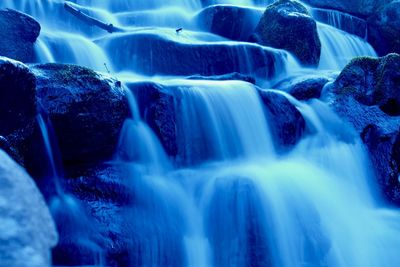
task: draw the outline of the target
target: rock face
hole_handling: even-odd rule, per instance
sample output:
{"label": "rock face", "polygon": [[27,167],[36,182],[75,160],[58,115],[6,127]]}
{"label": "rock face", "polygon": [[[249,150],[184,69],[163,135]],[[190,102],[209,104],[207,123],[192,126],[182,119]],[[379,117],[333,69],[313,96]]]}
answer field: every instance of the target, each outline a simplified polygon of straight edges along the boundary
{"label": "rock face", "polygon": [[37,78],[37,95],[41,107],[48,114],[57,137],[62,159],[67,164],[94,162],[110,159],[114,152],[124,120],[129,116],[129,110],[125,95],[120,83],[110,78],[105,77],[95,72],[85,68],[71,65],[47,64],[33,66],[32,68]]}
{"label": "rock face", "polygon": [[400,53],[400,1],[395,1],[391,3],[386,5],[381,8],[373,15],[368,19],[368,41],[372,44],[379,54],[383,56],[389,53]]}
{"label": "rock face", "polygon": [[218,35],[234,40],[243,41],[247,41],[250,36],[256,27],[259,20],[263,13],[258,9],[244,7],[225,5],[214,5],[206,8],[196,15],[197,23],[205,30]]}
{"label": "rock face", "polygon": [[274,133],[278,151],[279,150],[286,150],[290,148],[296,144],[303,136],[306,126],[305,121],[301,113],[297,110],[295,106],[291,104],[285,96],[276,92],[270,91],[259,90],[260,95],[268,114],[269,120],[268,120],[271,130]]}
{"label": "rock face", "polygon": [[[282,51],[278,51],[266,48],[253,44],[249,44],[243,43],[232,45],[221,43],[214,44],[201,42],[195,43],[190,43],[180,42],[180,37],[174,32],[172,36],[170,32],[161,33],[147,32],[141,33],[130,33],[107,37],[98,41],[99,45],[111,52],[110,57],[117,61],[118,71],[125,70],[134,70],[146,75],[201,75],[205,76],[220,75],[236,72],[244,74],[258,75],[262,77],[273,77],[279,70],[275,66],[284,66],[283,61],[287,59],[287,54]],[[143,43],[148,44],[143,47]],[[136,56],[132,60],[132,55]]]}
{"label": "rock face", "polygon": [[356,58],[347,65],[332,86],[332,90],[335,95],[332,104],[337,113],[348,120],[353,125],[360,135],[370,153],[371,159],[377,175],[379,187],[383,196],[389,201],[400,206],[400,183],[398,179],[400,172],[400,159],[399,155],[400,147],[400,108],[399,104],[400,98],[400,56],[396,54],[391,54],[385,57],[377,59],[371,58]]}
{"label": "rock face", "polygon": [[359,16],[363,17],[367,17],[380,7],[387,3],[391,2],[391,0],[351,0],[353,1],[341,0],[334,1],[326,0],[303,0],[303,2],[311,5],[317,7],[333,9],[338,10]]}
{"label": "rock face", "polygon": [[0,32],[0,55],[15,59],[24,62],[32,62],[35,60],[34,43],[39,35],[41,28],[39,23],[29,16],[14,10],[8,9],[0,10],[0,28],[2,29]]}
{"label": "rock face", "polygon": [[305,65],[318,65],[321,52],[321,45],[318,34],[316,22],[311,17],[306,8],[297,1],[287,0],[280,0],[267,7],[260,21],[255,30],[253,39],[262,45],[269,46],[281,49],[285,49],[293,54]]}
{"label": "rock face", "polygon": [[0,254],[0,267],[6,267],[10,266],[17,267],[51,267],[51,248],[57,244],[57,235],[54,224],[44,200],[32,179],[14,162],[0,149]]}

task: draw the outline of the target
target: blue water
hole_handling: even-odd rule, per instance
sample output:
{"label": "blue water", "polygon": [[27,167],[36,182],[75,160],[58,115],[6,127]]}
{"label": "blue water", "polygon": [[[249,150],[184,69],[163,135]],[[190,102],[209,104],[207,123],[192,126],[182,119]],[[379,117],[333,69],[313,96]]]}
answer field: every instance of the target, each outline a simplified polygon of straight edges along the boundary
{"label": "blue water", "polygon": [[[40,62],[76,63],[106,73],[105,62],[113,75],[123,82],[131,109],[131,117],[126,120],[112,164],[124,170],[125,176],[120,178],[140,205],[131,204],[124,207],[124,225],[132,230],[131,244],[127,258],[131,266],[217,266],[344,267],[396,267],[400,261],[400,217],[397,211],[381,206],[379,197],[372,191],[374,178],[368,156],[357,134],[330,110],[327,104],[317,100],[302,104],[284,93],[306,119],[307,135],[290,151],[284,154],[275,150],[272,127],[255,85],[240,81],[194,81],[169,71],[168,63],[159,59],[164,51],[154,50],[145,58],[140,49],[146,43],[138,43],[138,47],[131,47],[123,43],[125,35],[153,38],[187,47],[197,46],[228,47],[228,59],[235,58],[236,70],[255,75],[259,86],[266,90],[274,81],[299,72],[319,72],[302,68],[291,55],[286,52],[243,42],[235,42],[198,29],[193,17],[201,10],[201,1],[191,0],[168,1],[162,0],[143,1],[121,0],[95,1],[73,1],[93,16],[124,29],[129,33],[111,34],[82,24],[63,10],[63,1],[39,0],[3,0],[0,6],[13,7],[29,13],[41,22],[42,33],[35,46]],[[127,84],[152,80],[171,91],[174,103],[177,155],[169,158],[159,139],[140,115],[138,102]],[[109,266],[104,257],[104,247],[96,243],[96,224],[77,199],[58,189],[58,194],[51,207],[55,217],[59,216],[71,224],[62,233],[91,248],[94,266]],[[365,40],[324,24],[318,24],[322,45],[322,57],[319,69],[338,71],[354,56],[365,55],[376,56],[375,52]],[[253,50],[272,52],[274,64],[257,68],[251,54]],[[255,7],[264,5],[263,1],[221,1],[211,2]],[[135,62],[142,58],[153,67],[146,72],[144,66]],[[44,140],[49,138],[44,121],[40,120]],[[51,159],[54,149],[47,140],[46,147]],[[184,31],[179,34],[174,31],[181,26]],[[54,163],[54,176],[59,176]],[[116,49],[113,42],[121,48]]]}

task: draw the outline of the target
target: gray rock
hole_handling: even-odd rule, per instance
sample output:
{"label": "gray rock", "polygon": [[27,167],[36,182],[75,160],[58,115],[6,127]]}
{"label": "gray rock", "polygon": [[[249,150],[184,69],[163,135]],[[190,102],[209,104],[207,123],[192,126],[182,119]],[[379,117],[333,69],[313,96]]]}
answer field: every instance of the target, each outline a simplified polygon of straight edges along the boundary
{"label": "gray rock", "polygon": [[0,267],[51,267],[51,248],[57,244],[57,234],[53,220],[42,196],[36,186],[34,182],[23,169],[14,162],[2,151],[0,151],[0,255]]}

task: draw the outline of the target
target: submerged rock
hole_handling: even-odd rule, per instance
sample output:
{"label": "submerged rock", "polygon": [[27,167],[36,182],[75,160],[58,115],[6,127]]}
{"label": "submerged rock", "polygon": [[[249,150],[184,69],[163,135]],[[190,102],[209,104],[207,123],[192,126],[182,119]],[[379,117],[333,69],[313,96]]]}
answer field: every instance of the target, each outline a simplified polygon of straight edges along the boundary
{"label": "submerged rock", "polygon": [[57,234],[54,223],[44,200],[34,182],[23,169],[14,162],[0,149],[0,254],[0,266],[5,267],[51,267],[51,248],[57,244]]}
{"label": "submerged rock", "polygon": [[225,37],[232,40],[247,41],[256,27],[259,20],[263,13],[258,9],[247,7],[242,7],[230,5],[214,5],[206,8],[196,15],[195,20],[196,18],[198,24],[206,31]]}
{"label": "submerged rock", "polygon": [[310,15],[305,7],[297,1],[287,0],[280,0],[267,7],[254,33],[253,39],[262,45],[287,50],[293,54],[305,65],[311,65],[316,66],[319,62],[321,51],[321,43],[318,35],[316,22]]}
{"label": "submerged rock", "polygon": [[398,178],[400,173],[400,159],[399,155],[400,147],[400,78],[400,56],[396,54],[391,54],[382,58],[357,58],[351,61],[344,69],[333,84],[331,90],[334,94],[332,105],[338,114],[348,120],[353,125],[360,135],[366,145],[371,157],[372,162],[376,172],[380,191],[387,200],[395,204],[400,205],[400,183]]}
{"label": "submerged rock", "polygon": [[62,158],[65,164],[87,163],[111,159],[114,152],[124,120],[129,116],[129,109],[125,94],[119,82],[88,69],[71,65],[49,64],[31,66],[37,78],[37,95],[41,107],[48,115],[51,120],[58,142]]}
{"label": "submerged rock", "polygon": [[17,11],[9,9],[0,10],[0,55],[24,62],[35,62],[34,44],[40,33],[41,28],[39,23],[31,17],[27,15]]}
{"label": "submerged rock", "polygon": [[297,99],[303,101],[308,100],[312,98],[320,98],[323,87],[332,79],[328,77],[316,75],[302,75],[300,76],[290,77],[281,81],[277,84],[272,87],[286,92],[290,94]]}
{"label": "submerged rock", "polygon": [[379,54],[383,56],[389,53],[400,53],[400,1],[395,1],[391,3],[383,6],[368,19],[368,40],[374,47]]}
{"label": "submerged rock", "polygon": [[277,92],[271,91],[259,90],[259,93],[267,111],[270,129],[274,134],[278,150],[286,150],[292,147],[299,142],[303,135],[305,131],[306,125],[305,121],[302,115],[295,106],[291,104],[287,98],[283,95]]}
{"label": "submerged rock", "polygon": [[115,60],[118,71],[127,70],[134,70],[146,75],[200,75],[204,76],[221,75],[236,72],[249,75],[257,75],[264,78],[271,78],[282,70],[277,68],[285,65],[288,56],[285,52],[266,48],[253,44],[240,43],[230,44],[218,42],[214,43],[200,41],[192,43],[185,42],[187,37],[178,35],[174,32],[145,32],[121,34],[104,38],[98,41],[99,44],[110,52],[110,57]]}

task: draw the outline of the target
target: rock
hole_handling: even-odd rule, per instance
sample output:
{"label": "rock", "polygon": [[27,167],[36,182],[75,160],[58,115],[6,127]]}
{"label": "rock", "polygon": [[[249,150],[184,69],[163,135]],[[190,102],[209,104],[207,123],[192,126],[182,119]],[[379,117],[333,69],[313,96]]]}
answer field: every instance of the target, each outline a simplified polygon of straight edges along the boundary
{"label": "rock", "polygon": [[31,17],[27,15],[11,9],[0,10],[0,28],[2,29],[0,32],[0,55],[24,62],[35,62],[34,44],[40,32],[41,28],[39,23]]}
{"label": "rock", "polygon": [[253,39],[262,45],[286,50],[293,54],[305,65],[317,66],[319,62],[321,51],[321,43],[318,35],[316,22],[310,15],[305,7],[297,1],[287,0],[280,0],[268,6],[255,30]]}
{"label": "rock", "polygon": [[383,56],[389,53],[400,53],[400,1],[395,1],[391,3],[386,5],[381,8],[368,19],[368,40],[374,47],[378,53]]}
{"label": "rock", "polygon": [[297,99],[301,101],[308,100],[312,98],[320,98],[322,90],[326,83],[332,80],[328,77],[324,77],[313,75],[302,75],[300,76],[290,77],[284,80],[272,87],[286,92],[290,94]]}
{"label": "rock", "polygon": [[261,98],[264,104],[269,118],[268,122],[271,130],[275,136],[276,144],[278,150],[286,150],[294,146],[302,137],[306,128],[306,124],[304,119],[301,113],[297,110],[295,106],[291,104],[287,98],[283,95],[279,93],[272,91],[268,91],[259,89],[259,93]]}
{"label": "rock", "polygon": [[367,17],[372,14],[380,7],[392,1],[393,0],[354,0],[350,1],[344,0],[331,1],[329,0],[303,0],[303,2],[312,6],[331,9],[338,10],[358,16]]}
{"label": "rock", "polygon": [[214,5],[205,8],[196,15],[195,19],[203,30],[219,35],[232,40],[247,41],[256,27],[259,20],[263,13],[259,9],[253,8],[228,5]]}
{"label": "rock", "polygon": [[119,82],[88,69],[79,66],[55,64],[44,64],[31,66],[37,78],[37,94],[41,107],[48,115],[51,120],[64,164],[69,165],[95,162],[108,160],[113,156],[122,126],[125,120],[129,115],[129,109],[125,94]]}
{"label": "rock", "polygon": [[5,267],[11,266],[16,267],[51,267],[51,248],[57,244],[57,234],[54,223],[43,198],[32,179],[26,173],[23,169],[14,162],[2,151],[0,151],[0,256],[0,266]]}
{"label": "rock", "polygon": [[360,18],[346,13],[335,10],[324,9],[318,8],[312,8],[311,11],[313,18],[320,22],[325,23],[354,35],[356,35],[364,39],[367,35],[367,28],[368,28],[366,20]]}
{"label": "rock", "polygon": [[[282,51],[262,47],[254,44],[244,43],[239,43],[234,45],[218,42],[214,43],[206,42],[198,42],[190,43],[184,42],[184,32],[180,35],[168,30],[155,32],[149,29],[147,32],[139,32],[114,35],[106,37],[97,41],[99,45],[110,51],[110,57],[114,59],[117,67],[116,71],[131,70],[147,75],[200,75],[204,76],[221,75],[236,72],[247,75],[253,75],[265,78],[270,78],[284,69],[277,69],[277,66],[284,66],[289,55]],[[131,55],[135,55],[134,61]],[[143,47],[143,43],[148,44]]]}
{"label": "rock", "polygon": [[245,75],[235,72],[233,73],[231,73],[223,75],[206,76],[202,76],[198,75],[188,76],[187,79],[192,80],[203,80],[222,81],[236,80],[248,82],[254,84],[256,83],[256,79],[253,77],[249,75]]}
{"label": "rock", "polygon": [[400,173],[400,160],[399,156],[400,146],[400,115],[399,111],[400,73],[399,68],[400,60],[400,56],[396,54],[391,54],[382,58],[357,58],[351,61],[344,69],[332,86],[331,90],[334,94],[332,102],[332,106],[337,113],[351,123],[360,135],[368,150],[375,169],[380,192],[384,196],[386,200],[396,205],[400,205],[400,183],[398,178]]}

